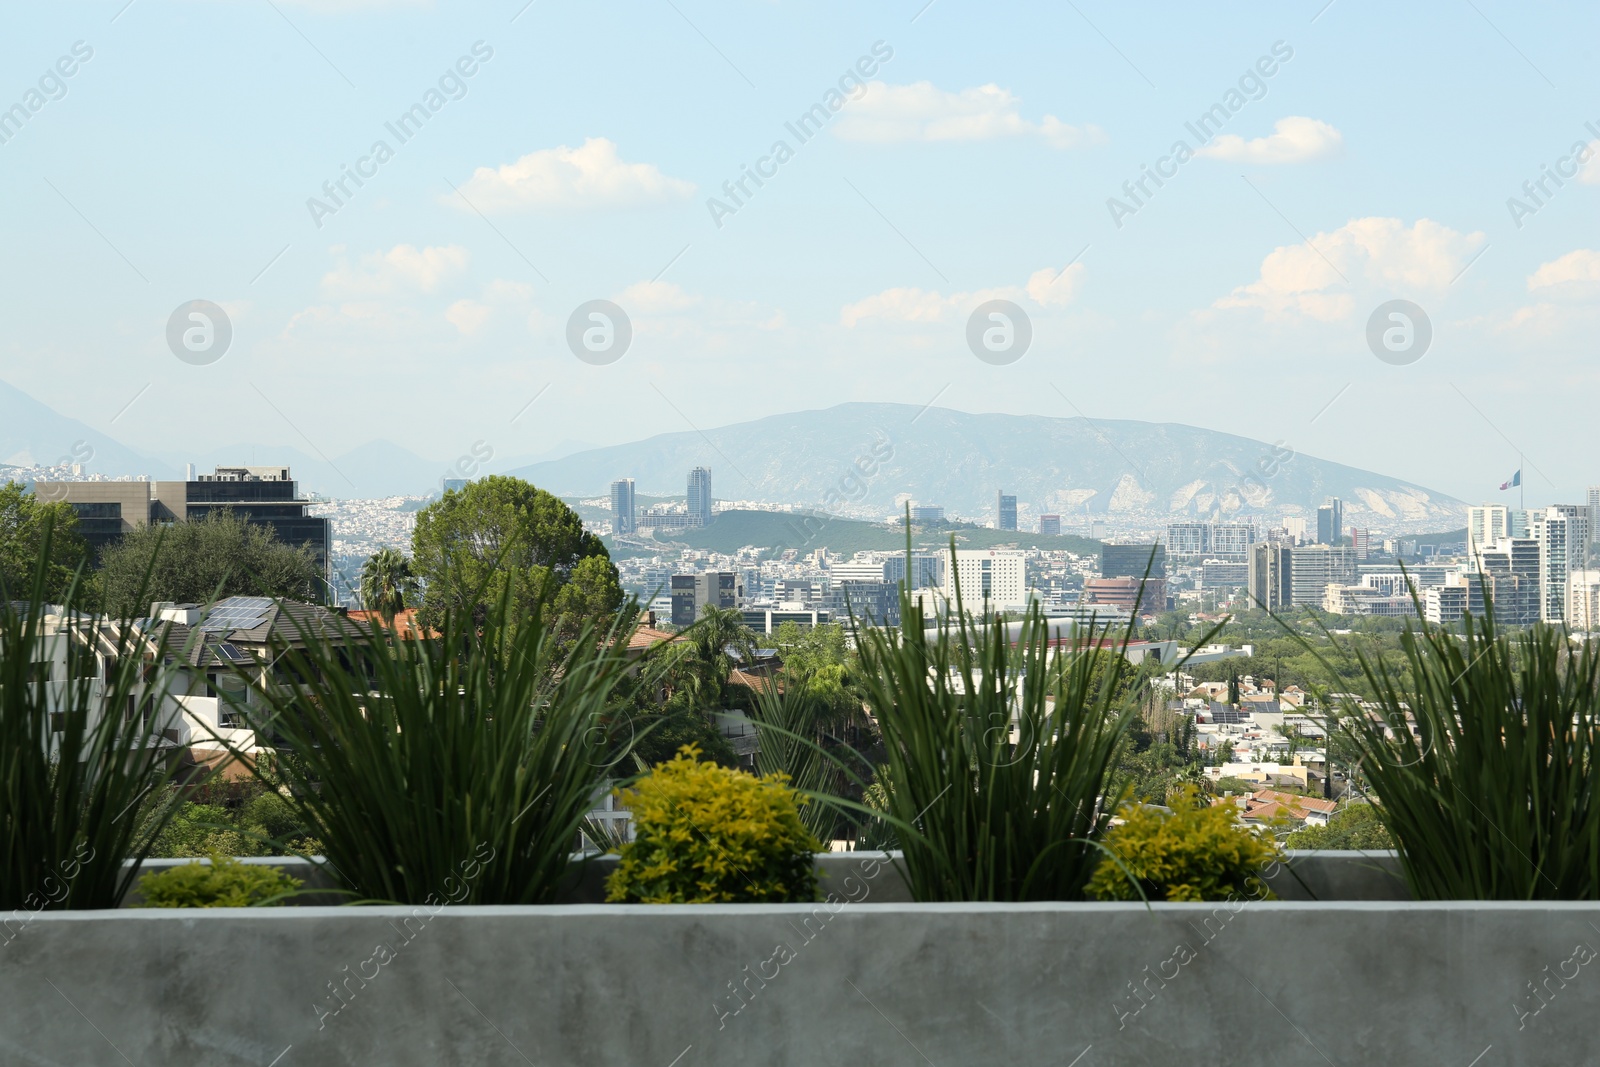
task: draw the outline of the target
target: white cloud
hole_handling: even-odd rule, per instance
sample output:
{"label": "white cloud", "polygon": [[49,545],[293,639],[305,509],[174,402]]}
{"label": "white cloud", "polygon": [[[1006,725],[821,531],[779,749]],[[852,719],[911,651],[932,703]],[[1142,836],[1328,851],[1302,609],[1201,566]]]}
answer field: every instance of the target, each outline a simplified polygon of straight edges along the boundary
{"label": "white cloud", "polygon": [[685,310],[700,302],[700,298],[686,293],[678,285],[664,281],[644,281],[633,284],[615,298],[626,310],[643,314],[650,314]]}
{"label": "white cloud", "polygon": [[1235,134],[1221,135],[1197,151],[1198,156],[1251,164],[1272,164],[1297,163],[1337,154],[1342,148],[1342,134],[1330,124],[1303,116],[1290,116],[1278,120],[1274,125],[1274,134],[1249,140]]}
{"label": "white cloud", "polygon": [[1258,308],[1270,318],[1302,316],[1332,322],[1347,316],[1356,308],[1353,292],[1443,289],[1459,274],[1486,236],[1481,232],[1464,234],[1425,218],[1407,228],[1400,219],[1371,217],[1352,220],[1335,231],[1315,234],[1308,243],[1277,248],[1263,259],[1260,278],[1214,303],[1216,308]]}
{"label": "white cloud", "polygon": [[[359,266],[353,267],[341,256],[336,267],[322,278],[324,292],[336,297],[374,297],[411,291],[434,292],[443,281],[464,271],[469,261],[469,252],[462,246],[431,246],[420,248],[405,243],[385,252],[373,252],[362,257]],[[337,255],[344,250],[336,246],[332,251]]]}
{"label": "white cloud", "polygon": [[1033,272],[1025,286],[1010,286],[944,295],[939,292],[912,287],[890,288],[845,306],[841,312],[841,323],[849,329],[868,319],[908,323],[932,323],[955,320],[970,314],[975,306],[991,299],[1004,299],[1016,302],[1030,300],[1043,307],[1065,307],[1073,301],[1084,270],[1083,264],[1073,264],[1061,270],[1046,268]]}
{"label": "white cloud", "polygon": [[[475,206],[485,212],[549,208],[624,207],[678,200],[694,194],[694,183],[666,176],[653,164],[624,162],[618,155],[617,145],[605,138],[589,138],[577,149],[565,145],[533,152],[501,167],[478,167],[460,191]],[[446,197],[460,205],[460,197]]]}
{"label": "white cloud", "polygon": [[1589,249],[1578,249],[1540,266],[1526,281],[1529,291],[1570,283],[1589,283],[1600,282],[1600,252]]}
{"label": "white cloud", "polygon": [[456,327],[461,334],[470,336],[478,332],[488,319],[492,309],[488,306],[470,299],[462,299],[452,304],[445,313],[446,320]]}
{"label": "white cloud", "polygon": [[1031,275],[1025,287],[1028,295],[1042,306],[1065,306],[1071,303],[1076,294],[1077,285],[1081,282],[1084,266],[1078,262],[1058,271],[1046,267]]}
{"label": "white cloud", "polygon": [[1018,97],[992,83],[955,92],[943,91],[926,81],[900,86],[873,80],[861,94],[854,95],[834,126],[835,135],[845,140],[871,142],[940,141],[968,141],[1020,136],[1038,136],[1057,148],[1071,148],[1103,141],[1103,131],[1092,125],[1073,127],[1048,114],[1036,123],[1021,116]]}

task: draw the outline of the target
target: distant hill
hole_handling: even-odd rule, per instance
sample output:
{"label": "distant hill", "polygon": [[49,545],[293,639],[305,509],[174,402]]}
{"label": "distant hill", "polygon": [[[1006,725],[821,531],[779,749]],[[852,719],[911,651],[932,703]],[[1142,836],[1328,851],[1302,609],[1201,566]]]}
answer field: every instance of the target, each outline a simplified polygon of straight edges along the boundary
{"label": "distant hill", "polygon": [[0,380],[0,466],[47,466],[78,462],[89,472],[115,476],[147,475],[157,479],[180,477],[182,468],[150,460],[106,435],[77,420],[65,417],[19,390]]}
{"label": "distant hill", "polygon": [[[663,546],[678,545],[703,551],[731,553],[748,546],[777,550],[792,548],[803,554],[821,548],[847,556],[859,551],[897,551],[905,548],[905,532],[901,527],[822,515],[743,510],[720,512],[710,526],[699,529],[660,531],[657,539]],[[1101,542],[1074,536],[1051,536],[976,528],[914,527],[913,546],[918,549],[947,550],[952,534],[959,549],[1003,547],[1061,549],[1087,555],[1099,552]],[[625,546],[621,555],[642,554]]]}
{"label": "distant hill", "polygon": [[688,469],[702,465],[714,469],[714,495],[721,500],[753,499],[858,515],[894,515],[908,497],[968,518],[992,517],[997,491],[1017,495],[1024,526],[1040,513],[1060,513],[1068,523],[1092,517],[1158,523],[1179,517],[1279,519],[1286,514],[1310,515],[1330,495],[1344,499],[1345,526],[1439,530],[1460,520],[1465,503],[1418,485],[1234,435],[1179,424],[971,413],[906,405],[850,403],[819,411],[788,413],[701,432],[668,433],[625,445],[594,449],[508,471],[560,495],[600,495],[614,478],[632,477],[641,494],[682,495]]}

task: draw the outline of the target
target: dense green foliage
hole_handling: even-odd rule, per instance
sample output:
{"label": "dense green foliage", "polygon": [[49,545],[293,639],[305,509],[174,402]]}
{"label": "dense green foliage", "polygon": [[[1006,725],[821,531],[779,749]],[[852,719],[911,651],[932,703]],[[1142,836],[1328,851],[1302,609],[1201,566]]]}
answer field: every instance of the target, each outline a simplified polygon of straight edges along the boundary
{"label": "dense green foliage", "polygon": [[[1560,629],[1540,626],[1511,637],[1469,617],[1460,636],[1430,625],[1408,628],[1401,641],[1409,670],[1399,671],[1359,645],[1349,651],[1380,711],[1370,716],[1357,707],[1345,706],[1337,730],[1361,756],[1363,770],[1382,802],[1376,811],[1398,846],[1403,871],[1417,899],[1590,900],[1600,898],[1600,650],[1591,642],[1574,649]],[[1407,713],[1415,717],[1416,734],[1406,724]]]}
{"label": "dense green foliage", "polygon": [[1075,654],[1054,655],[1047,623],[1036,605],[1027,615],[1014,644],[1002,626],[976,627],[963,612],[934,631],[922,629],[919,614],[903,592],[903,614],[915,623],[901,631],[867,630],[861,637],[862,684],[881,728],[892,788],[888,789],[888,815],[899,832],[912,891],[918,901],[1049,900],[1078,899],[1097,859],[1091,841],[1099,836],[1107,814],[1101,809],[1117,754],[1135,711],[1117,696],[1127,663],[1117,648],[1091,647]]}
{"label": "dense green foliage", "polygon": [[292,547],[279,541],[271,527],[253,524],[225,509],[195,520],[136,528],[101,553],[101,577],[107,611],[117,617],[137,617],[146,613],[152,601],[205,604],[219,597],[238,596],[280,597],[320,604],[325,588],[323,572],[309,546]]}
{"label": "dense green foliage", "polygon": [[627,803],[634,815],[635,839],[622,847],[619,865],[608,879],[608,900],[635,903],[762,903],[807,902],[815,899],[817,881],[811,854],[821,846],[801,820],[800,810],[805,801],[788,788],[783,773],[760,777],[697,760],[698,751],[687,747],[674,760],[662,764],[628,791]]}
{"label": "dense green foliage", "polygon": [[324,846],[326,856],[349,888],[366,898],[418,905],[446,893],[454,903],[526,904],[551,902],[568,874],[568,858],[594,797],[628,753],[617,737],[627,723],[613,715],[613,694],[629,665],[613,630],[601,632],[588,623],[565,640],[557,636],[543,604],[513,618],[509,588],[500,600],[480,622],[451,612],[439,619],[440,639],[391,641],[376,620],[361,636],[359,648],[312,643],[305,652],[283,651],[294,675],[319,678],[317,687],[280,688],[269,691],[270,712],[257,728],[294,756],[278,760],[272,778],[287,785],[296,816]]}
{"label": "dense green foliage", "polygon": [[[42,556],[34,573],[32,598],[20,607],[0,596],[0,909],[113,908],[129,888],[133,875],[124,858],[143,859],[171,813],[171,806],[158,806],[139,818],[139,803],[148,793],[163,794],[172,774],[159,716],[138,714],[126,719],[119,709],[160,708],[164,698],[160,680],[145,682],[142,642],[125,630],[84,615],[71,639],[47,636],[43,612],[48,569]],[[99,663],[89,637],[98,631],[110,663]],[[64,656],[47,681],[43,664]],[[102,705],[114,709],[112,715],[97,714]]]}
{"label": "dense green foliage", "polygon": [[0,483],[0,601],[9,597],[18,599],[27,596],[42,562],[43,595],[51,601],[60,601],[73,585],[77,570],[89,551],[79,535],[76,513],[68,503],[41,501],[16,482]]}
{"label": "dense green foliage", "polygon": [[[149,855],[160,858],[204,857],[214,854],[240,856],[307,855],[321,853],[321,843],[308,836],[294,805],[278,792],[250,779],[233,782],[211,782],[195,790],[185,790],[186,801],[180,803],[164,830],[156,837]],[[150,805],[158,810],[167,800],[153,800]]]}
{"label": "dense green foliage", "polygon": [[513,618],[530,615],[538,603],[548,625],[568,635],[588,620],[603,619],[618,612],[624,601],[616,570],[599,538],[585,530],[577,514],[560,499],[515,477],[487,476],[446,494],[418,513],[413,536],[412,570],[423,581],[421,608],[427,624],[437,629],[446,613],[481,622],[504,597],[509,599]]}
{"label": "dense green foliage", "polygon": [[1101,860],[1088,887],[1088,895],[1099,900],[1218,901],[1244,898],[1257,900],[1273,898],[1260,873],[1282,857],[1274,838],[1242,825],[1234,803],[1212,804],[1192,785],[1179,790],[1170,799],[1170,810],[1148,805],[1130,805],[1122,808],[1122,821],[1104,836],[1104,846],[1112,854]]}
{"label": "dense green foliage", "polygon": [[162,871],[145,874],[137,885],[143,899],[140,908],[198,908],[272,906],[281,904],[284,896],[298,890],[303,883],[275,867],[243,863],[225,854],[213,854],[209,863],[193,862]]}
{"label": "dense green foliage", "polygon": [[1394,843],[1383,823],[1375,806],[1370,804],[1356,804],[1336,812],[1325,826],[1307,826],[1290,834],[1284,843],[1291,849],[1318,849],[1368,851],[1394,849]]}

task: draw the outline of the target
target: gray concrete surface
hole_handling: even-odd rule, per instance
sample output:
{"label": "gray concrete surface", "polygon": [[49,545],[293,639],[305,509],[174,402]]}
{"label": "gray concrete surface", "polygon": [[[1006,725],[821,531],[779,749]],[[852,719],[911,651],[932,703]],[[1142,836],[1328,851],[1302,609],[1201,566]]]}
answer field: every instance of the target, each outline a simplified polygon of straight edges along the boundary
{"label": "gray concrete surface", "polygon": [[1599,904],[1338,903],[935,905],[877,903],[882,869],[841,878],[839,905],[561,906],[542,908],[327,908],[41,913],[0,950],[0,1063],[43,1065],[449,1065],[692,1067],[696,1065],[1051,1065],[1071,1067],[1323,1064],[1566,1065],[1600,1061]]}

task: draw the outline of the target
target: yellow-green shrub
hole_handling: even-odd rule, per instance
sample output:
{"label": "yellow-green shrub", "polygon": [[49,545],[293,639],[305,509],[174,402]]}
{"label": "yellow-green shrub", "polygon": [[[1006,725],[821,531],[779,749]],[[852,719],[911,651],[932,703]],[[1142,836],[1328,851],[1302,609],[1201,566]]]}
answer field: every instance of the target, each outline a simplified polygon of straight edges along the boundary
{"label": "yellow-green shrub", "polygon": [[[1244,826],[1233,803],[1209,805],[1191,785],[1170,797],[1171,813],[1154,808],[1130,805],[1122,809],[1123,823],[1110,829],[1102,841],[1117,859],[1107,856],[1097,868],[1085,891],[1092,898],[1102,900],[1136,900],[1142,898],[1172,901],[1210,901],[1236,898],[1267,899],[1274,897],[1259,874],[1283,855],[1274,839]],[[1130,882],[1129,875],[1138,880],[1138,889]]]}
{"label": "yellow-green shrub", "polygon": [[774,773],[763,778],[698,760],[699,749],[687,744],[672,761],[660,764],[626,795],[634,820],[635,839],[622,847],[620,863],[607,882],[609,901],[653,903],[810,902],[817,896],[812,854],[821,847],[799,818],[800,798],[786,785],[787,775]]}
{"label": "yellow-green shrub", "polygon": [[258,906],[279,895],[298,889],[303,882],[285,874],[280,868],[241,863],[233,857],[212,855],[210,864],[195,862],[144,875],[138,883],[144,899],[140,907],[194,908]]}

